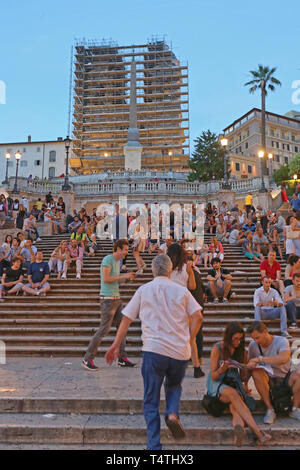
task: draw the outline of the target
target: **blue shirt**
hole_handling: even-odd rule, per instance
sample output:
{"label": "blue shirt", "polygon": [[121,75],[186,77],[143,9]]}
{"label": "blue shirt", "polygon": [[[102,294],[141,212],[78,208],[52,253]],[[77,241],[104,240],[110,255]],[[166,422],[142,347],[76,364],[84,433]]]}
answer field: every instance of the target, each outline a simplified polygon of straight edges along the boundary
{"label": "blue shirt", "polygon": [[293,197],[291,201],[290,200],[291,206],[294,208],[292,209],[299,210],[300,210],[300,199],[297,198],[296,201]]}
{"label": "blue shirt", "polygon": [[247,225],[249,224],[244,224],[242,228],[242,230],[243,232],[250,231],[253,233],[254,233],[256,228],[256,224],[251,224],[251,226]]}
{"label": "blue shirt", "polygon": [[36,263],[38,262],[31,263],[27,274],[32,276],[32,280],[33,284],[42,282],[44,278],[47,274],[50,274],[49,267],[48,263],[43,261],[44,262]]}

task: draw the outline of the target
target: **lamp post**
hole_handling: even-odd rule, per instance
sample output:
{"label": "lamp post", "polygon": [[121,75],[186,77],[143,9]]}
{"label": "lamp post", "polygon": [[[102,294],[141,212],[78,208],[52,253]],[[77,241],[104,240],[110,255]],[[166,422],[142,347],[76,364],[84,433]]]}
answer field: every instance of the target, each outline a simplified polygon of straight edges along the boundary
{"label": "lamp post", "polygon": [[69,180],[69,151],[71,143],[71,140],[68,135],[67,136],[64,140],[66,153],[66,159],[65,176],[65,180],[63,185],[62,188],[63,191],[69,191],[71,190],[71,186]]}
{"label": "lamp post", "polygon": [[297,182],[297,174],[295,174],[293,175],[294,183],[294,191],[296,194],[297,185],[296,180]]}
{"label": "lamp post", "polygon": [[228,145],[228,140],[226,137],[222,137],[220,141],[222,148],[223,146],[224,154],[224,178],[223,189],[231,189],[231,185],[228,180],[228,153],[227,149]]}
{"label": "lamp post", "polygon": [[18,170],[19,162],[21,158],[22,155],[20,151],[18,151],[15,153],[16,163],[16,173],[14,186],[13,191],[14,194],[18,194],[19,193],[17,184],[18,176]]}
{"label": "lamp post", "polygon": [[273,170],[273,154],[271,153],[268,154],[269,162],[269,180],[270,186],[272,186],[274,185]]}
{"label": "lamp post", "polygon": [[264,179],[263,166],[263,161],[262,163],[264,156],[264,152],[265,151],[261,150],[258,152],[258,156],[260,160],[261,178],[261,187],[260,192],[265,192],[267,191],[265,185]]}
{"label": "lamp post", "polygon": [[5,185],[8,185],[9,184],[8,177],[8,166],[11,156],[10,152],[6,152],[5,156],[6,158],[6,176],[4,182]]}
{"label": "lamp post", "polygon": [[173,152],[171,151],[168,152],[169,158],[169,171],[172,172],[172,163],[171,158],[173,154]]}
{"label": "lamp post", "polygon": [[106,173],[107,172],[106,163],[106,158],[108,157],[108,153],[105,153],[104,156],[105,157],[104,164],[104,172]]}

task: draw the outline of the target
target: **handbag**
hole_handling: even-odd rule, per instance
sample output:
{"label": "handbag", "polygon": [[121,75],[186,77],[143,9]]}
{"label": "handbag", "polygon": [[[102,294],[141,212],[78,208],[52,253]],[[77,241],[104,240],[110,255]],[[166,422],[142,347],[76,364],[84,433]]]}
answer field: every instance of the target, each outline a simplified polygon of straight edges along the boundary
{"label": "handbag", "polygon": [[286,229],[286,238],[289,239],[298,239],[300,235],[300,231],[296,231],[292,230],[292,227],[290,226],[289,225]]}
{"label": "handbag", "polygon": [[254,398],[248,394],[246,393],[239,375],[234,373],[230,374],[230,370],[229,372],[228,370],[223,380],[223,383],[237,390],[238,392],[242,397],[246,405],[252,413],[254,411],[256,406],[256,402]]}
{"label": "handbag", "polygon": [[220,417],[228,405],[220,401],[219,396],[219,391],[220,387],[223,383],[223,379],[219,385],[217,391],[216,396],[212,396],[208,394],[205,394],[202,400],[202,404],[207,413],[215,417]]}

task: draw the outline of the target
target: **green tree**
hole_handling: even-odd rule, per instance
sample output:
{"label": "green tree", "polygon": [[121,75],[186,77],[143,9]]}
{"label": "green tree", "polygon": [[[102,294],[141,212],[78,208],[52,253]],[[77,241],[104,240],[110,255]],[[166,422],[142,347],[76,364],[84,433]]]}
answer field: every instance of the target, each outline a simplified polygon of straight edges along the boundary
{"label": "green tree", "polygon": [[282,182],[290,179],[290,170],[289,165],[284,165],[274,172],[274,179],[277,185],[281,185]]}
{"label": "green tree", "polygon": [[288,166],[289,168],[289,177],[292,178],[293,178],[294,174],[297,174],[298,180],[300,177],[300,154],[296,154],[295,156],[290,162]]}
{"label": "green tree", "polygon": [[213,176],[218,180],[222,179],[224,175],[224,157],[225,153],[219,142],[218,135],[208,130],[202,132],[200,136],[194,140],[195,144],[195,148],[189,163],[190,168],[194,171],[189,176],[189,181],[193,181],[197,179],[204,182],[211,180]]}
{"label": "green tree", "polygon": [[265,104],[267,93],[267,89],[275,91],[275,85],[281,86],[281,82],[273,76],[277,68],[270,69],[268,66],[258,65],[258,70],[249,71],[253,79],[244,84],[244,86],[250,86],[249,91],[252,95],[259,88],[261,92],[261,122],[262,136],[261,143],[263,152],[264,150],[263,165],[263,170],[266,175],[266,163],[267,159],[266,148],[266,137],[265,114]]}

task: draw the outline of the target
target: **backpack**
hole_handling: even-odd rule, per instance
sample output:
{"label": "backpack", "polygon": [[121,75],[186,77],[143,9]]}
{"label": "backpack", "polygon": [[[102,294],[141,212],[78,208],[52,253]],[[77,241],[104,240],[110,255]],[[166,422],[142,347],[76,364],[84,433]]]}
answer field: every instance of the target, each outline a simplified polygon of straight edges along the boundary
{"label": "backpack", "polygon": [[270,398],[276,414],[280,414],[287,415],[292,409],[292,391],[288,383],[291,371],[289,371],[285,376],[283,381],[275,381],[274,385],[270,390]]}

